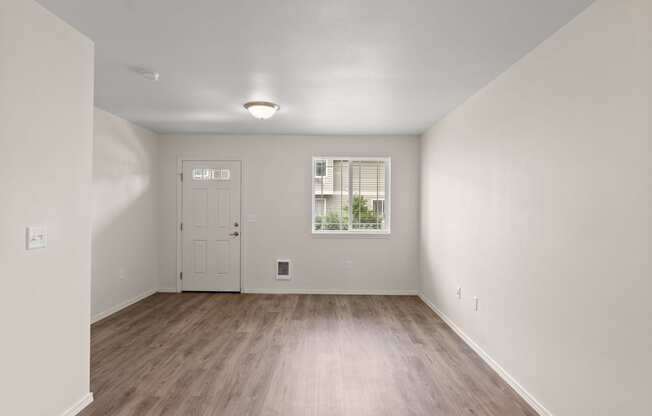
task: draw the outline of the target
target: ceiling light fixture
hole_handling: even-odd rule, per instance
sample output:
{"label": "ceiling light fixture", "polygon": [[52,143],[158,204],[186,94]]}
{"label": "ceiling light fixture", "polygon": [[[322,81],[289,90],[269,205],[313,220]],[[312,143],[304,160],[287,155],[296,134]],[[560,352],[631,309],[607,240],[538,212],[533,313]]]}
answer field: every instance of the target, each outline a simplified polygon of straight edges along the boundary
{"label": "ceiling light fixture", "polygon": [[150,81],[155,82],[159,81],[160,77],[160,73],[150,69],[142,67],[130,67],[131,70],[136,73],[140,75],[144,78]]}
{"label": "ceiling light fixture", "polygon": [[280,107],[276,104],[272,102],[260,101],[252,101],[244,104],[244,108],[255,118],[261,120],[265,120],[271,118],[276,112]]}
{"label": "ceiling light fixture", "polygon": [[159,81],[160,75],[158,72],[149,72],[147,71],[140,74],[146,79],[154,82]]}

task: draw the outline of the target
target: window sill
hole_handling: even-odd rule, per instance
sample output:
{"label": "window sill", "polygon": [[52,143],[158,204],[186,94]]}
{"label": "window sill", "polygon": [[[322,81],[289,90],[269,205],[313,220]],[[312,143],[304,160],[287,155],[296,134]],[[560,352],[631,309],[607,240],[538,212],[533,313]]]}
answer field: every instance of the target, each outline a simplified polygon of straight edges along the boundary
{"label": "window sill", "polygon": [[336,231],[326,232],[318,232],[312,231],[312,238],[353,238],[388,239],[392,236],[390,231],[376,232],[340,232]]}

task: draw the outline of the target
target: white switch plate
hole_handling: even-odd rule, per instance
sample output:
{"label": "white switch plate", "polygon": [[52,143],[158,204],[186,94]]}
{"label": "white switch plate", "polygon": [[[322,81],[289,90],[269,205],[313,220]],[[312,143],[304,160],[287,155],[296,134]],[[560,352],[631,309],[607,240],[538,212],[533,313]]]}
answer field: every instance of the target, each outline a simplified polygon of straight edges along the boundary
{"label": "white switch plate", "polygon": [[479,299],[477,296],[473,298],[474,300],[474,310],[477,312],[479,309]]}
{"label": "white switch plate", "polygon": [[456,294],[457,298],[460,299],[462,298],[462,287],[457,287]]}
{"label": "white switch plate", "polygon": [[26,228],[26,249],[31,250],[43,248],[47,247],[47,237],[48,239],[47,227],[43,226],[30,226]]}

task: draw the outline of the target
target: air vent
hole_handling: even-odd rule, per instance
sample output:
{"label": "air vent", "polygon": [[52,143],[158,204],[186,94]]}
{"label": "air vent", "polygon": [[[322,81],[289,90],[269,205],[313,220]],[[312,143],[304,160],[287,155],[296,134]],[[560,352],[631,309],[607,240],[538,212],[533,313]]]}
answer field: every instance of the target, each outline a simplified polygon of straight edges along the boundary
{"label": "air vent", "polygon": [[291,279],[290,272],[290,260],[277,260],[276,275],[276,280],[289,280]]}

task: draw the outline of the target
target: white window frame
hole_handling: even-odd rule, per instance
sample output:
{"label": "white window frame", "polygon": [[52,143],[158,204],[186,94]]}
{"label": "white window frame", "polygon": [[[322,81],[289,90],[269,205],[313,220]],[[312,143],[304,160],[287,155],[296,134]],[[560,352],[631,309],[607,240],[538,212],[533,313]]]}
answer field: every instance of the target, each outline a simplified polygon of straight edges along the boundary
{"label": "white window frame", "polygon": [[[358,157],[336,156],[313,156],[311,163],[311,205],[312,209],[311,216],[311,231],[314,236],[326,235],[337,236],[387,236],[391,234],[391,157]],[[349,162],[348,166],[349,172],[348,177],[349,201],[348,205],[349,209],[349,230],[315,230],[315,225],[314,221],[315,215],[314,191],[312,178],[315,172],[315,162],[322,160],[341,160]],[[384,162],[385,170],[384,208],[385,224],[385,229],[381,230],[371,230],[367,229],[361,230],[351,230],[353,218],[352,212],[353,206],[352,202],[353,198],[353,163],[358,161],[371,161]]]}

